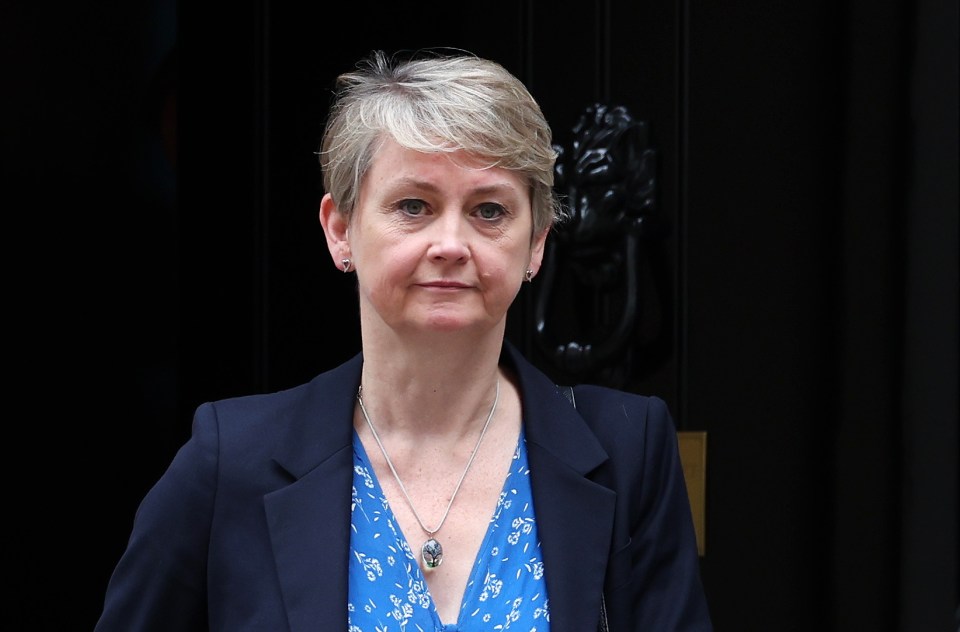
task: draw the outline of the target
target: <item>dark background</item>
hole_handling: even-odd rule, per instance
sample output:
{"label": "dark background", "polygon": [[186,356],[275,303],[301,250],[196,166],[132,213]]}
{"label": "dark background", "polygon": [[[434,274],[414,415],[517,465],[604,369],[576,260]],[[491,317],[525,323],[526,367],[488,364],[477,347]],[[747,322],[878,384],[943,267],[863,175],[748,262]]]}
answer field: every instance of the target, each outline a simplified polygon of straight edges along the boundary
{"label": "dark background", "polygon": [[[661,251],[671,292],[668,354],[651,369],[632,373],[629,389],[665,396],[681,429],[708,431],[706,554],[701,567],[717,630],[956,631],[958,599],[958,196],[957,1],[927,0],[718,2],[671,0],[568,2],[496,0],[476,9],[437,2],[342,5],[252,1],[227,4],[117,1],[63,5],[11,2],[0,5],[4,82],[2,119],[8,397],[7,471],[8,573],[15,586],[10,611],[22,630],[93,629],[110,572],[124,548],[137,503],[189,434],[191,412],[200,401],[298,384],[355,353],[359,344],[352,284],[331,265],[316,216],[321,191],[316,152],[333,78],[368,51],[454,45],[498,60],[527,82],[564,145],[582,109],[594,102],[622,104],[649,126],[658,157],[657,214],[670,231]],[[511,317],[509,335],[542,363],[530,340],[533,284],[525,289]]]}

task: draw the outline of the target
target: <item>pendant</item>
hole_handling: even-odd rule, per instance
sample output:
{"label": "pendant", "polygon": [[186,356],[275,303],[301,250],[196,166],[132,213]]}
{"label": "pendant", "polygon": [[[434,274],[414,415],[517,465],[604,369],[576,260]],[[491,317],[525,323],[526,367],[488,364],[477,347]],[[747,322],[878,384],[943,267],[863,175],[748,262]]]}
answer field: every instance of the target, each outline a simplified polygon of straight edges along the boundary
{"label": "pendant", "polygon": [[421,548],[421,556],[426,568],[430,569],[438,567],[442,563],[443,555],[443,550],[441,545],[435,538],[431,538],[424,542]]}

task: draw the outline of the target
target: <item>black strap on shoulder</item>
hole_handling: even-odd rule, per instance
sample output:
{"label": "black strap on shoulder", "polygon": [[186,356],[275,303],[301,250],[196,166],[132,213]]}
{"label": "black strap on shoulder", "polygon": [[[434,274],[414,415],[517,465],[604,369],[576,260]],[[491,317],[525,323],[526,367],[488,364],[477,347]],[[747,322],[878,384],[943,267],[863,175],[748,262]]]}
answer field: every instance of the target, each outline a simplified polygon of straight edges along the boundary
{"label": "black strap on shoulder", "polygon": [[575,398],[574,391],[572,386],[561,385],[557,385],[558,388],[569,401],[574,408],[576,408],[576,403]]}

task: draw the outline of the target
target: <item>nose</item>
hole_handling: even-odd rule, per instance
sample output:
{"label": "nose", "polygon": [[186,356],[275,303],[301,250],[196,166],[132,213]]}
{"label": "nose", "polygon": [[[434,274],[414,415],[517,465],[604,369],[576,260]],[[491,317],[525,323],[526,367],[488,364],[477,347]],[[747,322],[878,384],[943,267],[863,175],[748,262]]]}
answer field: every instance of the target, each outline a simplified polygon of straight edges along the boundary
{"label": "nose", "polygon": [[460,212],[444,212],[433,222],[431,228],[430,243],[427,254],[430,259],[437,261],[465,261],[471,257],[467,239],[470,230],[466,220]]}

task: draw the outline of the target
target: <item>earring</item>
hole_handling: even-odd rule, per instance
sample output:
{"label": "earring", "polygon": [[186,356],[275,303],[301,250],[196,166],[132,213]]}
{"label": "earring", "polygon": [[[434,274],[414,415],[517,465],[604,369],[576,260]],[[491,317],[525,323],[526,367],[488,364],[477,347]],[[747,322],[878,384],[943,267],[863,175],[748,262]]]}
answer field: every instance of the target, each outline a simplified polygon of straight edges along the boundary
{"label": "earring", "polygon": [[352,264],[351,260],[349,258],[345,258],[341,260],[341,262],[343,267],[342,270],[345,274],[346,273],[350,272]]}
{"label": "earring", "polygon": [[528,268],[525,273],[525,280],[528,282],[532,282],[534,272]]}

